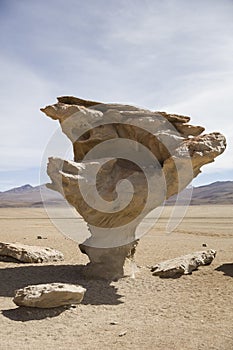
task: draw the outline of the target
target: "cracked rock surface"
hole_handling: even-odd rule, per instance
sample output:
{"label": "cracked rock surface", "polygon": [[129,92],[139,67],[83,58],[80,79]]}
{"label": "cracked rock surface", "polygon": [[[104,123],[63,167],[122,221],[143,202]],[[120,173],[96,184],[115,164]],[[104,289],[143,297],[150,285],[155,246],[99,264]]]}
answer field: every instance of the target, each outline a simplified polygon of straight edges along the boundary
{"label": "cracked rock surface", "polygon": [[[87,254],[91,261],[88,271],[93,267],[94,274],[104,277],[105,270],[113,270],[113,276],[119,277],[122,273],[122,268],[118,267],[118,272],[114,270],[111,255],[119,254],[122,266],[125,256],[129,255],[136,241],[135,230],[145,216],[152,210],[159,206],[167,199],[183,190],[201,171],[202,166],[211,162],[225,150],[226,144],[225,136],[217,132],[203,135],[204,127],[188,124],[191,117],[144,109],[133,106],[111,103],[103,103],[85,100],[70,96],[58,97],[58,102],[54,104],[41,109],[49,117],[59,122],[63,131],[73,144],[74,160],[70,161],[54,157],[49,159],[47,172],[52,182],[47,187],[61,193],[66,199],[79,213],[87,223],[92,236],[80,246],[83,253]],[[131,187],[125,185],[124,179],[131,183]],[[98,148],[104,144],[105,147],[101,153]],[[107,249],[109,249],[109,259],[107,259]],[[122,246],[122,254],[119,252]]]}
{"label": "cracked rock surface", "polygon": [[11,258],[17,261],[27,263],[38,263],[54,261],[60,261],[64,260],[64,256],[61,252],[51,248],[47,247],[34,246],[26,245],[19,243],[12,243],[0,242],[0,259],[6,260],[6,258]]}
{"label": "cracked rock surface", "polygon": [[159,276],[163,278],[174,277],[178,277],[184,274],[190,274],[200,266],[208,265],[212,262],[216,255],[216,250],[208,250],[206,251],[200,251],[189,254],[179,257],[162,262],[152,267],[151,270],[154,276]]}
{"label": "cracked rock surface", "polygon": [[86,289],[80,286],[70,284],[60,283],[50,283],[52,284],[47,284],[31,285],[24,288],[16,291],[15,295],[13,300],[16,305],[21,306],[43,308],[51,308],[81,303],[85,293]]}

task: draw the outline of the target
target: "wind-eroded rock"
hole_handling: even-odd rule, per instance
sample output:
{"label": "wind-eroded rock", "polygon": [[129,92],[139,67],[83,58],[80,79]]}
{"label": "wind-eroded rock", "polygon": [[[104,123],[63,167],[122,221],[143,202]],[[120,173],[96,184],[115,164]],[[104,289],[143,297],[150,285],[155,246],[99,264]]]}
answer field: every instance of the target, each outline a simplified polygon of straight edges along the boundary
{"label": "wind-eroded rock", "polygon": [[[86,221],[92,236],[81,245],[81,250],[90,257],[92,263],[88,265],[88,271],[95,266],[97,275],[106,268],[106,275],[110,276],[109,271],[114,264],[111,258],[114,249],[114,256],[119,255],[120,265],[124,262],[123,256],[130,255],[136,241],[135,231],[140,222],[150,211],[159,206],[167,199],[182,190],[201,172],[200,168],[204,165],[210,163],[225,150],[226,142],[224,136],[217,132],[202,135],[204,127],[189,125],[190,117],[162,112],[156,112],[127,105],[99,103],[68,96],[58,97],[58,103],[41,109],[47,116],[59,121],[63,131],[72,142],[74,154],[74,161],[68,161],[52,157],[49,160],[47,172],[53,182],[48,187],[61,193],[71,205],[73,205]],[[112,274],[117,276],[121,274],[122,268],[118,267],[119,271]],[[131,187],[127,186],[126,182],[131,183]]]}
{"label": "wind-eroded rock", "polygon": [[151,270],[154,276],[159,276],[162,278],[175,277],[180,276],[184,274],[190,274],[200,266],[207,265],[211,264],[216,255],[216,250],[208,250],[206,251],[200,251],[179,257],[169,260],[160,263],[152,267]]}
{"label": "wind-eroded rock", "polygon": [[54,261],[59,261],[64,260],[64,257],[62,253],[54,249],[46,247],[34,246],[26,245],[18,243],[10,243],[0,242],[0,261],[2,257],[4,261],[6,257],[12,258],[18,261],[26,263],[38,263]]}
{"label": "wind-eroded rock", "polygon": [[82,300],[86,291],[86,289],[80,286],[70,284],[58,283],[53,283],[49,284],[32,285],[15,291],[15,295],[13,300],[16,305],[21,306],[41,308],[51,308],[68,305],[77,304],[81,303]]}

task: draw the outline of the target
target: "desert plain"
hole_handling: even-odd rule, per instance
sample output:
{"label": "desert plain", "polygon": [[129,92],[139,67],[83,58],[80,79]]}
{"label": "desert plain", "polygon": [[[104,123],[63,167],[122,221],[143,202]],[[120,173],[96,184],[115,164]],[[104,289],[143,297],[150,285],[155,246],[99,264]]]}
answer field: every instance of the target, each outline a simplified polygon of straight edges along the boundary
{"label": "desert plain", "polygon": [[[171,234],[165,231],[173,207],[165,207],[157,223],[140,239],[135,258],[138,269],[134,279],[131,272],[134,267],[129,260],[126,264],[126,277],[116,282],[86,279],[82,272],[82,266],[88,262],[88,258],[79,251],[77,242],[62,234],[54,225],[43,208],[0,208],[0,242],[20,242],[26,244],[53,247],[63,252],[65,257],[63,262],[39,264],[26,264],[0,261],[0,350],[24,349],[45,350],[123,349],[168,350],[233,350],[233,305],[232,301],[233,289],[233,205],[190,206],[178,227]],[[16,289],[32,284],[48,283],[50,282],[63,282],[82,285],[87,289],[85,296],[81,304],[73,307],[49,309],[19,308],[13,303],[12,298]],[[190,274],[173,279],[163,279],[153,276],[149,267],[161,261],[200,250],[216,249],[217,255],[211,265],[202,267]],[[60,221],[68,228],[73,226],[73,219],[60,208]],[[80,230],[85,229],[85,223],[78,219]]]}

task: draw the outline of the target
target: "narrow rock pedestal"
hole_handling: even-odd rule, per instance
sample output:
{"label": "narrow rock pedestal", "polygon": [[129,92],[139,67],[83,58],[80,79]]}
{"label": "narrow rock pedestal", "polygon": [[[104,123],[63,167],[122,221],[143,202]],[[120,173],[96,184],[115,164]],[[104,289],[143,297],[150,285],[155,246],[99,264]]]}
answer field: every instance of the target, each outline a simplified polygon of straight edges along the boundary
{"label": "narrow rock pedestal", "polygon": [[83,244],[80,244],[79,247],[82,253],[88,255],[90,262],[85,266],[84,271],[85,276],[92,278],[98,278],[108,280],[117,280],[124,276],[124,265],[126,258],[132,259],[134,255],[138,241],[135,241],[126,245],[112,248],[99,248],[87,246]]}

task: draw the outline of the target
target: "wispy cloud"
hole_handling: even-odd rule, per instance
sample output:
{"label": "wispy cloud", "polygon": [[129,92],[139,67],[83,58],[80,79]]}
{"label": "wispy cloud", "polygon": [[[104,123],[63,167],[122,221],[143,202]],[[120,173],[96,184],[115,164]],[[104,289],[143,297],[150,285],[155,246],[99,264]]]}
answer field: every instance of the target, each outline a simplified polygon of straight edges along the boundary
{"label": "wispy cloud", "polygon": [[0,79],[1,107],[1,120],[0,141],[1,169],[12,169],[25,168],[38,165],[41,157],[41,152],[51,133],[55,129],[56,124],[42,117],[42,113],[40,113],[39,108],[47,99],[51,100],[51,84],[47,81],[40,78],[36,71],[32,71],[23,65],[0,56],[1,75]]}
{"label": "wispy cloud", "polygon": [[[223,155],[217,158],[214,163],[204,167],[204,171],[206,174],[221,173],[227,172],[228,176],[233,180],[233,160],[232,156],[233,152],[233,100],[232,102],[233,80],[228,79],[213,82],[208,86],[200,87],[200,92],[192,95],[184,101],[176,104],[166,105],[163,109],[172,112],[178,112],[185,115],[190,113],[192,110],[193,121],[197,124],[206,126],[206,132],[220,131],[227,137],[227,148]],[[201,175],[199,179],[200,180],[205,177]]]}
{"label": "wispy cloud", "polygon": [[40,107],[53,102],[58,95],[69,94],[104,101],[115,101],[132,103],[154,109],[166,109],[173,112],[191,115],[194,124],[206,125],[208,131],[219,130],[226,134],[229,144],[228,151],[207,169],[225,168],[228,174],[233,165],[230,158],[233,150],[232,141],[232,126],[233,50],[233,2],[229,0],[198,0],[194,1],[178,0],[121,0],[117,1],[91,0],[84,2],[80,0],[22,1],[13,0],[9,2],[1,2],[0,20],[0,36],[2,51],[0,58],[1,73],[0,78],[1,86],[0,90],[2,103],[0,109],[1,120],[0,151],[2,169],[26,169],[39,165],[45,145],[56,128],[56,123],[43,116],[39,111]]}

